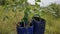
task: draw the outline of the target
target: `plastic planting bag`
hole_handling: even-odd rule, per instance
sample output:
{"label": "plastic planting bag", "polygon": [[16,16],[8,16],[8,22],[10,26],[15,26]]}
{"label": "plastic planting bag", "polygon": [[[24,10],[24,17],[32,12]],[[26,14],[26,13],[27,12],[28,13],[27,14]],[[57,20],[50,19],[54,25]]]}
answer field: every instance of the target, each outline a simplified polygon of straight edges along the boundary
{"label": "plastic planting bag", "polygon": [[27,29],[27,34],[33,34],[33,26],[31,22],[30,25]]}
{"label": "plastic planting bag", "polygon": [[26,34],[26,28],[22,27],[18,28],[17,26],[17,34]]}
{"label": "plastic planting bag", "polygon": [[39,17],[35,17],[37,16],[33,17],[33,18],[32,22],[34,26],[34,34],[44,34],[45,28],[45,22],[47,22],[43,19]]}
{"label": "plastic planting bag", "polygon": [[17,25],[17,34],[26,34],[27,32],[26,33],[26,28],[23,26],[25,26],[23,22],[19,22]]}
{"label": "plastic planting bag", "polygon": [[17,29],[17,34],[33,34],[33,26],[30,22],[30,24],[31,25],[26,27],[24,22],[20,22],[19,24],[18,22]]}

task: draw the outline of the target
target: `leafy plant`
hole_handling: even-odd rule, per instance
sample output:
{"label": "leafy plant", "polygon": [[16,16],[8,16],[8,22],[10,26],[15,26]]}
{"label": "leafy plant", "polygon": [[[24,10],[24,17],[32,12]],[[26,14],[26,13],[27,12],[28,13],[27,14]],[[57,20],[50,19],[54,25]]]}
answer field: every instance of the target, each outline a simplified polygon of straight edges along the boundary
{"label": "leafy plant", "polygon": [[42,8],[42,12],[43,11],[46,13],[48,13],[52,15],[57,18],[59,18],[60,16],[60,12],[59,8],[60,10],[60,5],[56,4],[52,4],[47,7]]}

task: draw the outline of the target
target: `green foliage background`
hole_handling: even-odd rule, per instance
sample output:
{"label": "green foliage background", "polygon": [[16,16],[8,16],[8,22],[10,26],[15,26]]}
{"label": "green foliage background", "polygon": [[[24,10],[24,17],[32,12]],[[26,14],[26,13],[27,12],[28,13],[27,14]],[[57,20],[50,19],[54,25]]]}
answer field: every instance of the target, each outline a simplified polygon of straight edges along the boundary
{"label": "green foliage background", "polygon": [[[29,22],[31,20],[32,17],[36,13],[39,14],[43,18],[46,20],[46,28],[45,28],[45,34],[60,34],[60,27],[59,26],[60,26],[60,18],[59,17],[60,16],[60,10],[59,9],[60,9],[60,5],[56,5],[56,4],[54,5],[54,4],[50,5],[51,6],[45,7],[40,9],[39,5],[36,4],[35,6],[29,5],[28,2],[27,5],[24,3],[26,0],[24,1],[24,0],[18,0],[16,1],[16,0],[15,1],[14,0],[12,1],[12,0],[6,0],[5,5],[0,5],[0,34],[18,34],[16,33],[16,24],[21,21],[21,20],[24,17],[24,11],[25,11],[25,9],[27,9],[26,11],[28,12],[29,15],[28,15],[29,17],[28,18],[29,18]],[[54,16],[57,15],[58,17]],[[43,12],[40,12],[40,10]],[[53,12],[56,12],[56,13],[53,13]],[[29,13],[28,11],[30,11]],[[27,10],[30,9],[30,10]],[[53,9],[53,10],[50,10]],[[49,7],[51,7],[49,8]],[[29,8],[27,9],[27,8]],[[52,8],[50,9],[50,8]],[[50,11],[52,11],[50,12]],[[56,14],[54,15],[54,14]],[[24,1],[24,2],[23,1]],[[26,7],[27,6],[27,7]],[[39,9],[39,10],[38,9]],[[42,9],[42,10],[41,9]]]}

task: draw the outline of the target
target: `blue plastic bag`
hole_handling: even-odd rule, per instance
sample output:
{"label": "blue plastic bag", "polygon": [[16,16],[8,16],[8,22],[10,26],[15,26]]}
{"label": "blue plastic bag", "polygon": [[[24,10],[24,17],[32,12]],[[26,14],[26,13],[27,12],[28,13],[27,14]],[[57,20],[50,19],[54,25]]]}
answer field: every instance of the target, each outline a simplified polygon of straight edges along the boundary
{"label": "blue plastic bag", "polygon": [[28,27],[26,27],[28,28],[24,27],[23,23],[19,23],[21,24],[21,26],[17,26],[17,34],[33,34],[33,25],[32,24]]}
{"label": "blue plastic bag", "polygon": [[26,28],[22,27],[17,27],[17,34],[27,34]]}
{"label": "blue plastic bag", "polygon": [[35,17],[32,21],[34,28],[34,34],[44,34],[45,28],[45,23],[46,21],[45,20],[40,18],[39,20],[36,20],[38,17],[35,19]]}
{"label": "blue plastic bag", "polygon": [[33,34],[33,26],[31,26],[27,28],[27,34]]}

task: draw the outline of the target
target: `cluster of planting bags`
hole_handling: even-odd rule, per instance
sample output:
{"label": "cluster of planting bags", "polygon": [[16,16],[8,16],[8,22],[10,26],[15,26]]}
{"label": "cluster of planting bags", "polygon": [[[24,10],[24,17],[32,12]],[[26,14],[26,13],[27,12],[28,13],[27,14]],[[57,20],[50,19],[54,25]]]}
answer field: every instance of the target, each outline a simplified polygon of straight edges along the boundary
{"label": "cluster of planting bags", "polygon": [[17,24],[17,34],[33,34],[33,26],[30,22],[30,24],[31,25],[26,27],[23,22],[20,22],[20,23],[19,27]]}
{"label": "cluster of planting bags", "polygon": [[44,34],[45,29],[45,25],[46,21],[43,19],[39,17],[33,17],[31,22],[29,26],[25,27],[25,23],[23,22],[18,23],[21,25],[17,25],[17,34]]}

